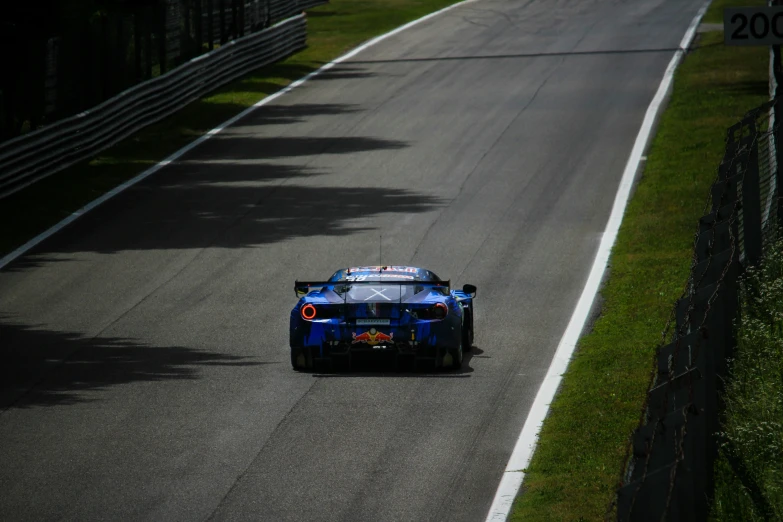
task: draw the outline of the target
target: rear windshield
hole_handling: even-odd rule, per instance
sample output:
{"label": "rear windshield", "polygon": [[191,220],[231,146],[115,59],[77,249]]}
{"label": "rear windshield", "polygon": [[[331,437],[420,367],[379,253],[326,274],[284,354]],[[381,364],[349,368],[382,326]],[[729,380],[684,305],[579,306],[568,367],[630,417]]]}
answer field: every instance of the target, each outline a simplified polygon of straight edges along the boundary
{"label": "rear windshield", "polygon": [[425,299],[431,295],[448,295],[447,289],[424,284],[420,285],[401,285],[393,284],[385,285],[381,283],[376,285],[360,284],[353,285],[349,284],[335,286],[333,290],[344,299],[346,303],[388,303],[415,302]]}

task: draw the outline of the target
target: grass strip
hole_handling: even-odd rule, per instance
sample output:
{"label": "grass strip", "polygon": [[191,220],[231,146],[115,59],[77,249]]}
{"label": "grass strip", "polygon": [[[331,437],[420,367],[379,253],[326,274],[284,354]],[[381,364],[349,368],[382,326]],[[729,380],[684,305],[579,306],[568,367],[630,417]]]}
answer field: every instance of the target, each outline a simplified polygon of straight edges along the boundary
{"label": "grass strip", "polygon": [[711,519],[720,522],[751,522],[769,520],[783,520],[783,241],[779,240],[767,252],[760,266],[747,270],[740,287],[740,314],[737,324],[737,348],[724,395],[726,406],[724,414],[720,456],[715,466],[716,482]]}
{"label": "grass strip", "polygon": [[[511,520],[604,520],[615,494],[630,435],[638,423],[644,398],[649,385],[655,351],[675,301],[680,296],[689,273],[694,234],[723,153],[726,128],[735,123],[747,111],[767,100],[768,49],[761,47],[724,47],[722,31],[702,34],[676,73],[672,96],[654,138],[641,179],[628,207],[610,258],[610,276],[601,292],[604,301],[601,314],[590,333],[581,339],[542,429],[539,442],[512,512]],[[724,6],[719,2],[712,6],[707,19],[712,21]],[[731,0],[732,5],[759,5],[758,1]]]}
{"label": "grass strip", "polygon": [[307,13],[307,48],[283,61],[257,70],[192,103],[167,119],[148,127],[101,153],[93,159],[79,163],[0,201],[0,223],[8,223],[0,237],[0,255],[6,254],[103,194],[138,174],[243,110],[373,37],[456,2],[458,0],[330,0],[329,4],[314,8]]}

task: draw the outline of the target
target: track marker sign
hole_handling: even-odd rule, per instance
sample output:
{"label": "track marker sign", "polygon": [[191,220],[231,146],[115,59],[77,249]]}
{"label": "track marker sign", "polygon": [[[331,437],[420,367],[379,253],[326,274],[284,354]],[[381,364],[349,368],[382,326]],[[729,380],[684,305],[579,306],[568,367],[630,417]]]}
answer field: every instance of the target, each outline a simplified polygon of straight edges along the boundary
{"label": "track marker sign", "polygon": [[783,44],[783,6],[759,6],[755,7],[725,7],[723,12],[724,26],[724,44],[735,46],[754,46],[777,45]]}

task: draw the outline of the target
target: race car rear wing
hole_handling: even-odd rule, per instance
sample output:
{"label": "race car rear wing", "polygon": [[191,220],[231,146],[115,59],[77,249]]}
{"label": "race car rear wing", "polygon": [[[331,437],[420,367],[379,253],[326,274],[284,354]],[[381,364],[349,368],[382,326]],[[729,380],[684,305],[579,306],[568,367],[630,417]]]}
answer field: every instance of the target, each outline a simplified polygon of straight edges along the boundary
{"label": "race car rear wing", "polygon": [[393,281],[378,278],[380,279],[374,279],[347,281],[322,281],[318,282],[298,281],[295,282],[295,292],[297,297],[301,297],[307,294],[312,288],[319,287],[329,287],[359,285],[376,285],[380,284],[389,285],[407,285],[426,286],[434,288],[446,288],[447,293],[451,289],[450,284],[450,280],[444,281],[417,281],[413,280]]}

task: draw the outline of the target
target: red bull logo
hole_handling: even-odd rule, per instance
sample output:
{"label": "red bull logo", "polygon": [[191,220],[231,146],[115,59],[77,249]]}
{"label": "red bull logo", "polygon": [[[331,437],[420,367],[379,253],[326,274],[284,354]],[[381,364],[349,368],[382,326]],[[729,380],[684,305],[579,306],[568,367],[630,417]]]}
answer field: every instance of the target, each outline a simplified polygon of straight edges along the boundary
{"label": "red bull logo", "polygon": [[391,342],[393,339],[393,332],[388,335],[378,331],[374,328],[372,328],[368,331],[357,335],[354,331],[352,334],[353,339],[352,344],[361,343],[365,343],[373,346],[383,342]]}

